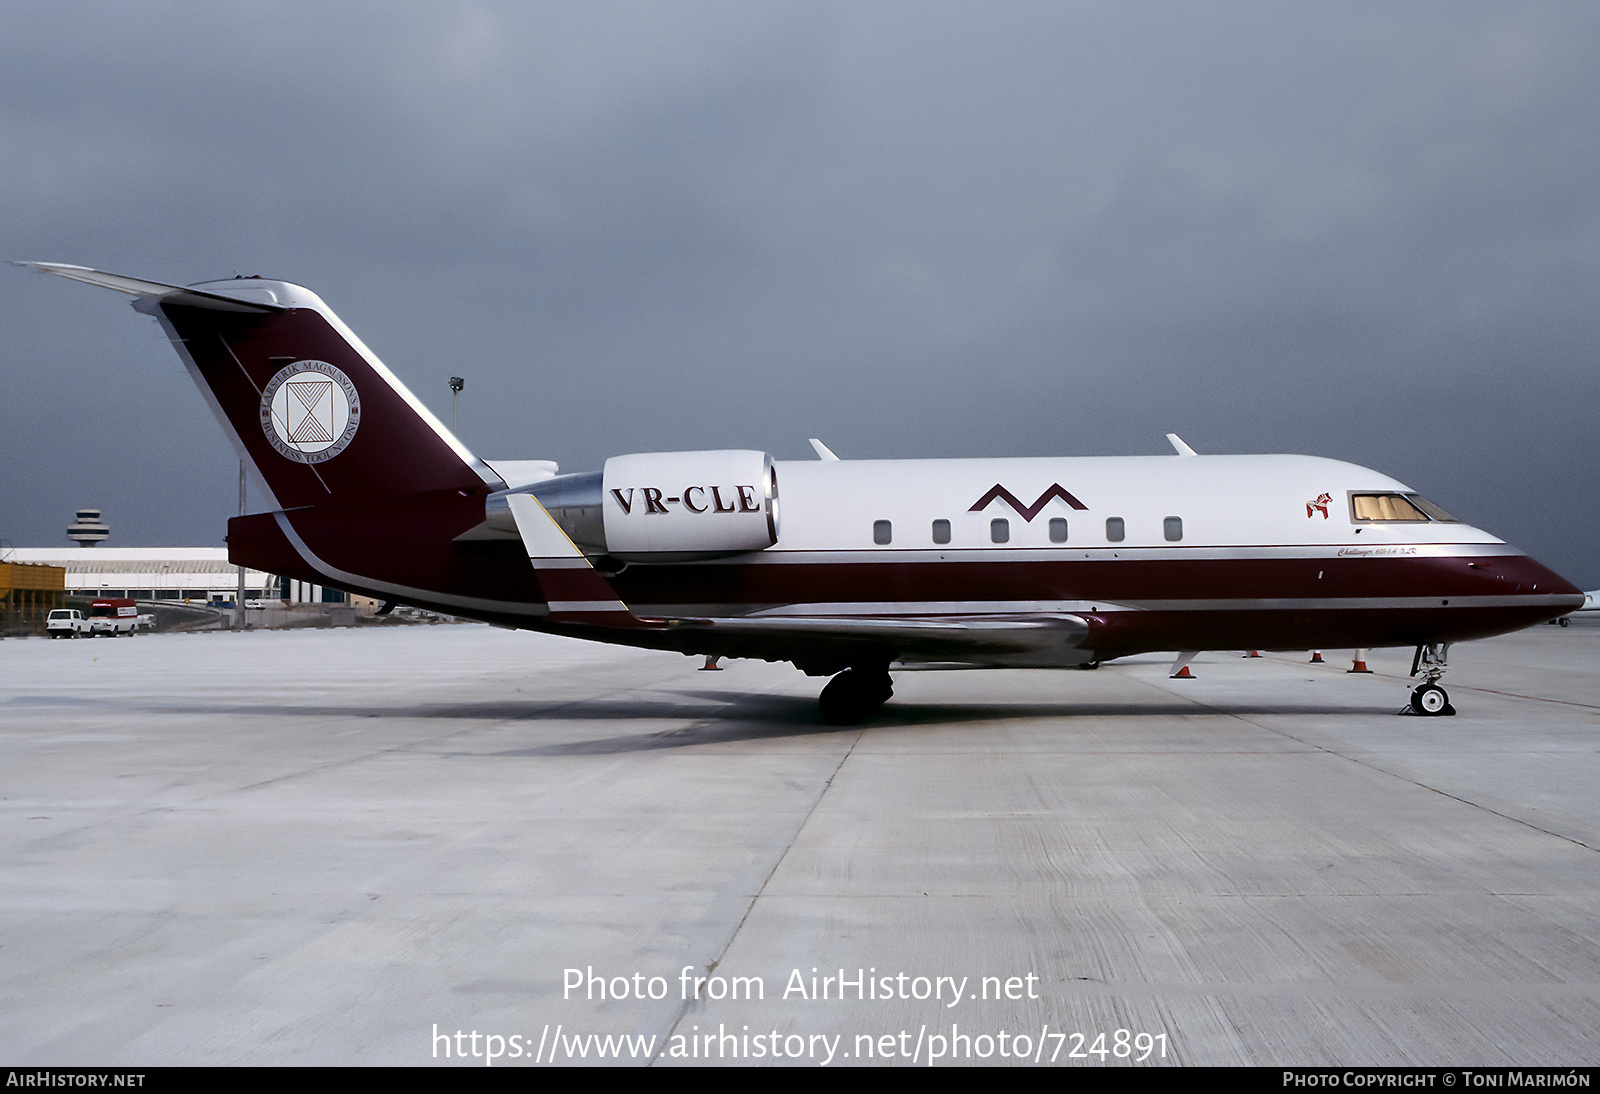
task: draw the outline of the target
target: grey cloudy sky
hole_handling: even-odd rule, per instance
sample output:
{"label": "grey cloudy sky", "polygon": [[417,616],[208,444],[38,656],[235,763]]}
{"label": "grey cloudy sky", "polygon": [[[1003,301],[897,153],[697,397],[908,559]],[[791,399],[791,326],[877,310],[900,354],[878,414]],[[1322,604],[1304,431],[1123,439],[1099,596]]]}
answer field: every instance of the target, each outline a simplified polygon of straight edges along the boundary
{"label": "grey cloudy sky", "polygon": [[[1600,404],[1600,8],[1592,3],[857,3],[8,3],[0,48],[0,257],[68,261],[174,283],[256,272],[309,285],[435,410],[449,417],[448,376],[462,375],[461,437],[487,458],[550,458],[582,471],[619,452],[739,446],[802,459],[814,434],[848,457],[1157,453],[1172,430],[1203,452],[1308,452],[1375,466],[1591,587],[1600,585],[1600,466],[1593,433]],[[102,506],[117,546],[216,544],[236,503],[236,460],[158,329],[113,294],[19,270],[0,270],[0,537],[18,546],[58,545],[75,506]]]}

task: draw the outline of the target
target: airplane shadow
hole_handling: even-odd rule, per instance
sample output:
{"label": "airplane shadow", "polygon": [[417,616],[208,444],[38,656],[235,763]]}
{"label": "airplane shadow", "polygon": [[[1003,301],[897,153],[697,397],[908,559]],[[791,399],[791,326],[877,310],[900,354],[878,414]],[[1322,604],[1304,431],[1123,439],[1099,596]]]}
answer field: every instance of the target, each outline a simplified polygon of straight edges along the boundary
{"label": "airplane shadow", "polygon": [[983,723],[1037,720],[1069,720],[1087,718],[1117,718],[1121,719],[1246,717],[1255,716],[1357,716],[1394,714],[1399,704],[1375,706],[1206,704],[1202,706],[1160,703],[1138,704],[1009,704],[999,703],[979,705],[936,703],[902,705],[891,702],[865,724],[872,726],[912,726],[970,722]]}
{"label": "airplane shadow", "polygon": [[[1173,703],[1118,704],[1034,703],[1003,704],[890,703],[859,726],[836,727],[821,723],[814,699],[757,694],[730,698],[726,693],[701,693],[698,698],[728,704],[720,711],[706,711],[707,720],[663,732],[557,743],[496,753],[505,756],[564,756],[615,754],[800,737],[809,739],[885,729],[963,725],[989,729],[1020,721],[1060,720],[1067,729],[1075,718],[1151,719],[1271,716],[1347,716],[1394,715],[1395,707],[1244,705],[1199,707]],[[569,708],[552,716],[564,719],[575,715]],[[654,708],[651,719],[664,716],[660,708]]]}
{"label": "airplane shadow", "polygon": [[[378,708],[323,704],[181,701],[147,703],[52,696],[18,696],[0,706],[137,710],[147,716],[219,716],[291,719],[444,719],[486,723],[643,723],[638,732],[548,743],[490,753],[506,757],[544,757],[617,754],[791,738],[809,738],[886,729],[956,725],[996,728],[1008,723],[1058,720],[1066,724],[1085,718],[1112,718],[1132,723],[1148,719],[1295,716],[1360,717],[1395,714],[1398,704],[1380,706],[1190,703],[1174,701],[1113,703],[992,701],[973,703],[891,701],[859,726],[838,727],[821,723],[814,697],[704,689],[661,693],[655,697],[598,698],[415,704]],[[671,729],[650,732],[648,723],[677,722]]]}

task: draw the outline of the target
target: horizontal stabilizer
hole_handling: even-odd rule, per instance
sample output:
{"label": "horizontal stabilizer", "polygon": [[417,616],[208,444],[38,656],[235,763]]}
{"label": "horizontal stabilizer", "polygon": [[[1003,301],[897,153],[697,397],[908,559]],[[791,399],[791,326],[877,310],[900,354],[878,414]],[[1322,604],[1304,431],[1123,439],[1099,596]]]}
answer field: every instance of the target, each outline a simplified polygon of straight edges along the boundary
{"label": "horizontal stabilizer", "polygon": [[268,293],[250,288],[248,279],[241,278],[241,292],[261,296],[259,300],[241,299],[209,292],[108,273],[77,265],[21,261],[14,264],[134,296],[209,310],[258,314],[284,310],[278,303],[266,301]]}

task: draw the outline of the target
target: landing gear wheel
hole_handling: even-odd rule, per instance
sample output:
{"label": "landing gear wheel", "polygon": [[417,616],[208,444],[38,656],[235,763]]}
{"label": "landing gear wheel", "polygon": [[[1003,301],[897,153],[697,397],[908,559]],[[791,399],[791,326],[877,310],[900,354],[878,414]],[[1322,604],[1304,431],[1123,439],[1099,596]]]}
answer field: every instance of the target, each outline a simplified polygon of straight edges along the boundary
{"label": "landing gear wheel", "polygon": [[857,725],[893,695],[892,681],[887,671],[875,669],[859,669],[851,668],[839,673],[824,688],[819,698],[819,708],[824,722],[831,725]]}
{"label": "landing gear wheel", "polygon": [[1418,687],[1412,694],[1410,704],[1412,711],[1418,715],[1431,716],[1444,716],[1456,714],[1454,708],[1450,705],[1447,694],[1444,689],[1436,684],[1429,683]]}

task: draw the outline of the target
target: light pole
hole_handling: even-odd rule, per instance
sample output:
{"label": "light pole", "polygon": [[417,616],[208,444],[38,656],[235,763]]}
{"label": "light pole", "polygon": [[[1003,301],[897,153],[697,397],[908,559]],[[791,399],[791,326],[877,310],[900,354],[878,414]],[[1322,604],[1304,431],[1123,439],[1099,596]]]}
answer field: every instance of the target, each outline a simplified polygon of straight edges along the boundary
{"label": "light pole", "polygon": [[[234,620],[234,630],[245,630],[245,567],[241,564],[237,569],[237,581]],[[246,506],[246,480],[244,463],[241,459],[239,466],[239,515],[244,517]]]}
{"label": "light pole", "polygon": [[457,434],[457,404],[459,395],[464,387],[464,379],[460,377],[451,377],[449,382],[452,393],[452,434]]}

